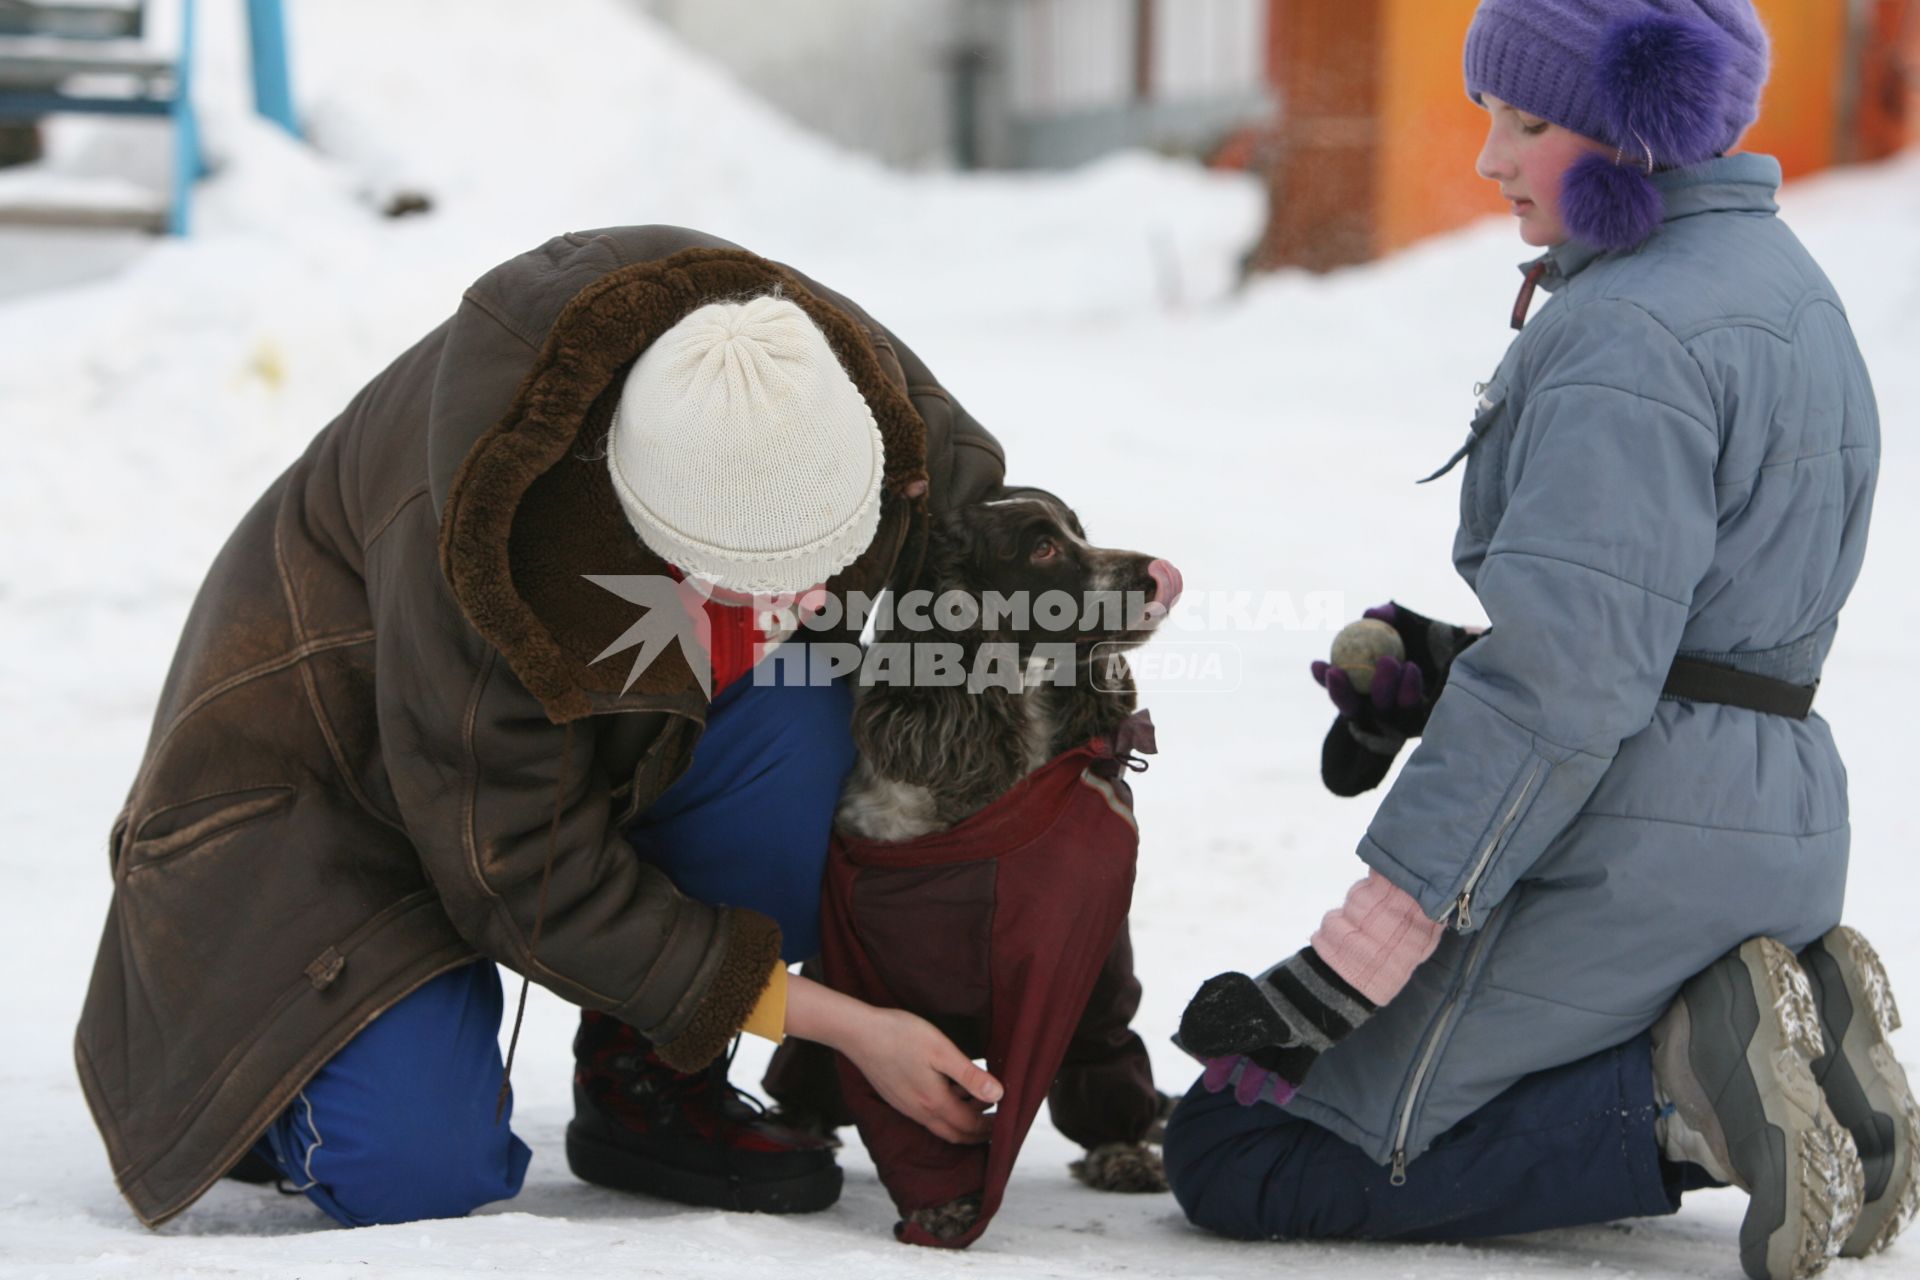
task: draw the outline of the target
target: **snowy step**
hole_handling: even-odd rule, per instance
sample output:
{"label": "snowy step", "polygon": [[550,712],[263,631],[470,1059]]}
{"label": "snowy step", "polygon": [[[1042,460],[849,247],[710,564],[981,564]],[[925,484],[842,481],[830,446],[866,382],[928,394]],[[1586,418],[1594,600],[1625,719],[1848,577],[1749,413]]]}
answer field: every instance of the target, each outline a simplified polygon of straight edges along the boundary
{"label": "snowy step", "polygon": [[168,213],[164,199],[151,189],[130,181],[107,177],[79,178],[54,174],[38,166],[8,173],[0,178],[0,227],[50,227],[165,231]]}
{"label": "snowy step", "polygon": [[0,204],[0,227],[78,228],[92,230],[124,229],[155,233],[166,231],[168,223],[168,211],[159,207],[118,207],[21,204],[16,205]]}
{"label": "snowy step", "polygon": [[138,34],[142,27],[142,0],[39,0],[0,0],[0,35],[47,35],[78,39],[105,39]]}
{"label": "snowy step", "polygon": [[109,76],[136,81],[149,86],[156,80],[171,81],[175,74],[175,58],[156,51],[153,46],[141,40],[116,40],[78,47],[73,41],[47,36],[0,36],[0,89],[23,90],[50,90],[75,76]]}

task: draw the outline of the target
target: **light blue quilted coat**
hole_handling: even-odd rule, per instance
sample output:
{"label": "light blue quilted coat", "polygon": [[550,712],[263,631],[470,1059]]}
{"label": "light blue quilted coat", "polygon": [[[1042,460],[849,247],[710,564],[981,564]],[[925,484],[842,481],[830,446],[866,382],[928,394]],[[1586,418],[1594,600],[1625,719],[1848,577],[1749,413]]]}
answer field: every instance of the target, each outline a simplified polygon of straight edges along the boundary
{"label": "light blue quilted coat", "polygon": [[1437,951],[1393,1002],[1319,1062],[1290,1109],[1338,1132],[1382,1162],[1402,1163],[1520,1077],[1616,1045],[1653,1024],[1684,980],[1750,936],[1768,934],[1799,947],[1841,917],[1849,838],[1846,774],[1826,723],[1661,697],[1665,675],[1678,652],[1807,685],[1818,678],[1865,550],[1880,447],[1871,383],[1838,296],[1775,209],[1780,167],[1770,156],[1734,155],[1657,176],[1668,210],[1660,232],[1635,252],[1607,255],[1570,243],[1547,254],[1544,284],[1554,295],[1519,334],[1480,397],[1469,440],[1454,563],[1478,596],[1493,631],[1458,660],[1423,739],[1377,811],[1359,855],[1452,926]]}

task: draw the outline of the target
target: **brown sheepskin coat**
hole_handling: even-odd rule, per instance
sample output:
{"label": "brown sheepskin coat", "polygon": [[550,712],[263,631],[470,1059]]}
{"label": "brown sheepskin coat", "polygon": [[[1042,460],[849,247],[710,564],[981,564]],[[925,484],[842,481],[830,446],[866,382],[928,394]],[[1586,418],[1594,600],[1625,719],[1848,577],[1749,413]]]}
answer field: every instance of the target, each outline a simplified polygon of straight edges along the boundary
{"label": "brown sheepskin coat", "polygon": [[623,693],[633,653],[591,661],[637,617],[634,607],[581,575],[662,573],[622,516],[599,454],[624,370],[657,335],[704,302],[780,290],[813,316],[877,416],[887,452],[883,517],[871,548],[829,586],[872,593],[917,562],[929,512],[999,491],[1002,452],[909,351],[852,304],[786,267],[699,232],[640,226],[560,236],[482,276],[452,316],[373,379],[256,502],[217,556],[192,608],[159,700],[147,751],[108,841],[115,889],[75,1042],[78,1071],[121,1189],[143,1221],[156,1225],[188,1206],[243,1155],[315,1070],[379,1013],[437,974],[485,955],[577,1003],[635,1024],[672,1064],[694,1069],[723,1050],[764,988],[780,946],[777,926],[758,913],[691,902],[636,856],[619,831],[683,771],[704,725],[705,699],[675,645]]}

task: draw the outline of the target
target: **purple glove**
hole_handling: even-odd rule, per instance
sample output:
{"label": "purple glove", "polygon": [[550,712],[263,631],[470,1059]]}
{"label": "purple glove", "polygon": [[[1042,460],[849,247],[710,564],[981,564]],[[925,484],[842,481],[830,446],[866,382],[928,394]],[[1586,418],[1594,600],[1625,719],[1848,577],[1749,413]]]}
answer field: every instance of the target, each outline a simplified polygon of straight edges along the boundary
{"label": "purple glove", "polygon": [[1364,695],[1354,689],[1346,672],[1323,660],[1311,663],[1312,678],[1326,689],[1340,715],[1355,722],[1356,729],[1364,733],[1377,733],[1386,738],[1417,736],[1424,728],[1428,708],[1424,706],[1427,679],[1420,663],[1423,656],[1432,662],[1432,646],[1424,642],[1434,623],[1391,602],[1365,610],[1362,618],[1386,623],[1401,634],[1407,657],[1383,656],[1377,660],[1369,693]]}
{"label": "purple glove", "polygon": [[1376,661],[1373,680],[1367,695],[1359,693],[1344,670],[1323,660],[1316,660],[1311,665],[1312,678],[1326,689],[1340,715],[1354,721],[1365,729],[1398,734],[1403,741],[1424,726],[1425,715],[1420,716],[1420,726],[1409,725],[1407,713],[1420,708],[1424,698],[1424,676],[1416,664],[1385,654]]}
{"label": "purple glove", "polygon": [[1323,660],[1311,663],[1313,677],[1327,692],[1339,713],[1323,744],[1321,768],[1323,782],[1335,795],[1354,796],[1378,786],[1407,740],[1421,734],[1447,678],[1453,659],[1479,636],[1467,629],[1438,622],[1392,602],[1366,610],[1363,616],[1392,626],[1402,639],[1406,658],[1383,656],[1376,662],[1369,694],[1359,694],[1344,671]]}
{"label": "purple glove", "polygon": [[1280,1075],[1264,1068],[1245,1056],[1234,1056],[1206,1059],[1201,1083],[1209,1093],[1220,1093],[1231,1085],[1236,1103],[1242,1106],[1251,1106],[1260,1101],[1282,1106],[1295,1095],[1298,1087]]}

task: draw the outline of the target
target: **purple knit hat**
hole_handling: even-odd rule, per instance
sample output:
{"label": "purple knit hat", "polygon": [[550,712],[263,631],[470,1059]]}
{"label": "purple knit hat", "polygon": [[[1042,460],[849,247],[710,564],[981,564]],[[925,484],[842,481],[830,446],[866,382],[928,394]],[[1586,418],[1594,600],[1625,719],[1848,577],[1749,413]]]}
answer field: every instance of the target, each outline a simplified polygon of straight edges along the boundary
{"label": "purple knit hat", "polygon": [[1690,165],[1730,149],[1756,118],[1769,67],[1769,41],[1750,0],[1481,0],[1466,39],[1464,61],[1467,94],[1476,101],[1487,91],[1516,108],[1617,147],[1617,156],[1586,155],[1568,171],[1562,186],[1562,217],[1571,236],[1601,249],[1634,249],[1657,230],[1663,215],[1662,200],[1649,178],[1653,168]]}

